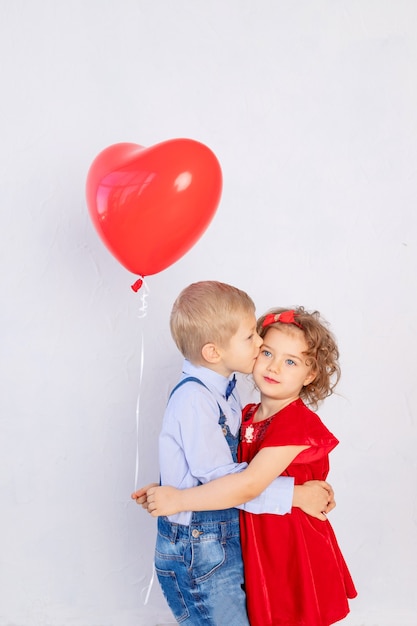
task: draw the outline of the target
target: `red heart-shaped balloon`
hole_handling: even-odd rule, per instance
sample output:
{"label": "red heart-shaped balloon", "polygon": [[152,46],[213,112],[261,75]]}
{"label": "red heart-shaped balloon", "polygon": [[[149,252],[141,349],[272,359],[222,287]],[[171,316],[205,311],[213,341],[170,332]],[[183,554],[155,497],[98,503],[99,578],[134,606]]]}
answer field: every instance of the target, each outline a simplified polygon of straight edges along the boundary
{"label": "red heart-shaped balloon", "polygon": [[118,261],[132,273],[145,276],[157,273],[174,263],[192,247],[203,233],[213,217],[219,203],[222,189],[222,175],[219,163],[213,152],[202,143],[189,139],[172,139],[147,148],[131,143],[122,143],[111,145],[98,154],[89,169],[86,186],[87,204],[92,221],[103,242]]}

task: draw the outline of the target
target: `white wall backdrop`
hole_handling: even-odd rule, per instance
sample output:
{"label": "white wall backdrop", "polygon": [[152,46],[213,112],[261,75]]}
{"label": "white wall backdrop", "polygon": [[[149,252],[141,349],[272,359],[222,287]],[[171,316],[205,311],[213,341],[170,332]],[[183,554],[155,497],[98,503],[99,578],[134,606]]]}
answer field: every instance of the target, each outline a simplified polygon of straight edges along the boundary
{"label": "white wall backdrop", "polygon": [[[339,339],[344,373],[338,394],[325,403],[320,415],[342,442],[332,456],[331,479],[339,506],[330,516],[360,593],[345,624],[353,626],[415,626],[417,622],[416,565],[417,554],[416,359],[417,26],[417,3],[413,0],[175,0],[0,0],[0,125],[1,279],[0,620],[0,626],[151,626],[171,621],[156,582],[145,605],[146,588],[151,580],[155,521],[130,501],[139,449],[139,484],[158,478],[157,438],[168,391],[178,376],[181,360],[169,335],[168,318],[173,299],[189,282],[212,278],[234,284],[252,294],[260,313],[271,306],[300,304],[322,311]],[[111,255],[99,239],[88,216],[84,191],[87,171],[94,157],[109,144],[125,141],[147,146],[176,137],[189,137],[209,145],[221,163],[225,182],[221,202],[211,226],[187,255],[171,267],[146,280],[150,290],[147,318],[139,319],[140,296],[129,288],[134,279]],[[142,331],[145,360],[142,385],[139,380]],[[140,398],[139,429],[136,424],[136,402]]]}

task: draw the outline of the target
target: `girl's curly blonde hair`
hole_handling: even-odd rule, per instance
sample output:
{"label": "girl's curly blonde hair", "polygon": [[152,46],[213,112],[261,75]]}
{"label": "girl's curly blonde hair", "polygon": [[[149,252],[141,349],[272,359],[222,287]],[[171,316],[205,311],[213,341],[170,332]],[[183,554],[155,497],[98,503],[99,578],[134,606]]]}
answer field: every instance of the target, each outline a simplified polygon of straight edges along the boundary
{"label": "girl's curly blonde hair", "polygon": [[[332,394],[335,387],[339,381],[341,374],[339,362],[339,351],[335,338],[329,329],[327,323],[320,315],[318,311],[309,312],[300,306],[292,309],[284,308],[276,308],[272,309],[259,318],[257,322],[257,332],[263,338],[269,328],[273,327],[286,332],[303,333],[308,348],[305,354],[307,358],[307,364],[311,366],[313,371],[316,375],[314,380],[302,388],[300,396],[307,404],[316,409],[319,403]],[[287,313],[293,310],[294,322],[279,321],[278,316],[282,313]],[[275,320],[264,327],[263,324],[266,316],[275,316]]]}

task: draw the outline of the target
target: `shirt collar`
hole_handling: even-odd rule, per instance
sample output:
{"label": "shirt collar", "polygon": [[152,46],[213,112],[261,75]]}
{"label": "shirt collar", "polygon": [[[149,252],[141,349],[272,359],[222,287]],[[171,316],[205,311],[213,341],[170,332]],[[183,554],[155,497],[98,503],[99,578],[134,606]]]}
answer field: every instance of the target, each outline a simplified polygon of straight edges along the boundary
{"label": "shirt collar", "polygon": [[184,361],[182,370],[184,377],[189,376],[194,376],[203,382],[211,390],[215,389],[221,396],[225,396],[226,389],[230,379],[233,378],[233,374],[228,378],[210,369],[203,366],[196,366],[186,359]]}

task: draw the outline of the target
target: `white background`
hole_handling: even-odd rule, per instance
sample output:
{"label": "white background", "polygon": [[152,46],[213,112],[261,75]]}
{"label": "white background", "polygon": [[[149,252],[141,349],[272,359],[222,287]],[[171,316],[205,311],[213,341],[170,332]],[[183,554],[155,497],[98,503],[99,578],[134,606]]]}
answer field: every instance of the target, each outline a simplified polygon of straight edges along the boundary
{"label": "white background", "polygon": [[[414,0],[152,0],[0,0],[0,126],[1,257],[0,626],[151,626],[171,620],[156,582],[145,605],[146,588],[151,580],[155,521],[130,501],[138,451],[140,484],[158,478],[157,438],[167,394],[179,374],[181,359],[169,335],[168,318],[173,301],[181,289],[195,280],[215,279],[234,284],[252,294],[259,314],[271,306],[299,304],[322,311],[340,341],[343,375],[337,395],[328,400],[319,413],[341,442],[331,458],[331,475],[338,505],[330,517],[360,593],[345,624],[356,626],[417,625],[416,563],[417,553],[416,466],[416,347],[417,5]],[[150,291],[146,318],[139,318],[140,296],[129,288],[135,278],[106,250],[88,218],[84,182],[91,162],[103,148],[122,140],[147,146],[176,137],[189,137],[209,145],[221,163],[224,179],[222,198],[213,222],[194,247],[178,262],[146,280]],[[142,332],[144,355],[143,381],[139,385]],[[139,425],[135,424],[138,397],[140,401]]]}

